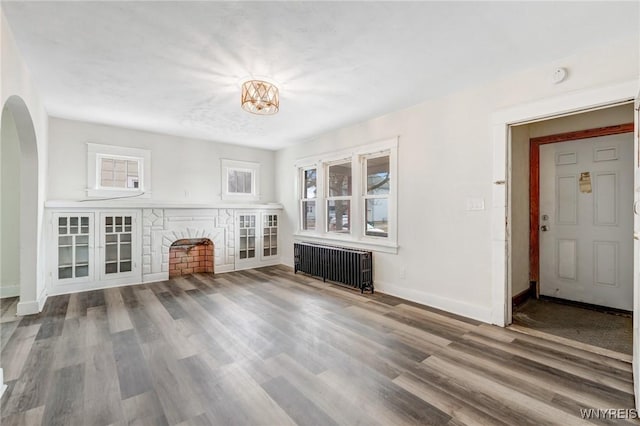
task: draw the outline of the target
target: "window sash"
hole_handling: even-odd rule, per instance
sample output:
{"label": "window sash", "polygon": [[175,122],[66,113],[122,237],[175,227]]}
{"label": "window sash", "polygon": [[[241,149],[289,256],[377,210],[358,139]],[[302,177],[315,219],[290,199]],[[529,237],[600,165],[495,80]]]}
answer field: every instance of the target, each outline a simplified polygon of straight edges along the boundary
{"label": "window sash", "polygon": [[[123,156],[102,154],[98,153],[96,156],[96,189],[105,190],[112,190],[123,191],[140,192],[144,192],[144,182],[143,178],[144,170],[144,159],[140,157]],[[110,170],[102,168],[105,164],[105,160],[111,160],[113,163],[112,176],[111,178],[112,182],[116,182],[116,161],[125,161],[124,180],[125,186],[109,185],[104,185],[105,180],[104,172],[108,172]],[[137,163],[136,171],[136,175],[129,174],[129,162],[133,162]],[[128,187],[131,178],[137,178],[138,187]]]}

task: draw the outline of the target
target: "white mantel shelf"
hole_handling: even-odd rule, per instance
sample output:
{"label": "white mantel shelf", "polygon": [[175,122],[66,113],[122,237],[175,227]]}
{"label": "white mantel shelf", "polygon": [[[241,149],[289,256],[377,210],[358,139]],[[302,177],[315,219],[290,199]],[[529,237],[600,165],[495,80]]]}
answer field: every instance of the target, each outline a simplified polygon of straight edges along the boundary
{"label": "white mantel shelf", "polygon": [[49,209],[117,209],[121,209],[125,208],[130,209],[147,209],[151,208],[156,209],[222,209],[251,210],[280,210],[284,208],[280,203],[268,203],[264,204],[248,203],[227,203],[205,204],[196,204],[167,202],[148,200],[139,200],[134,201],[130,200],[89,200],[85,201],[71,200],[50,200],[45,202],[45,207]]}

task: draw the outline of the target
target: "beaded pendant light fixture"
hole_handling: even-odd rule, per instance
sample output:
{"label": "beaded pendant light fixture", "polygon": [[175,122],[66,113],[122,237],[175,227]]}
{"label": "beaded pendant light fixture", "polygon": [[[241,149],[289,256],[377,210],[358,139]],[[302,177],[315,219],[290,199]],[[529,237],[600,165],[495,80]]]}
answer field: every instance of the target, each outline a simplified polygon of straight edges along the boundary
{"label": "beaded pendant light fixture", "polygon": [[279,109],[279,92],[277,87],[270,83],[260,80],[250,80],[243,83],[242,86],[241,105],[243,109],[251,113],[262,115],[268,115],[275,114]]}

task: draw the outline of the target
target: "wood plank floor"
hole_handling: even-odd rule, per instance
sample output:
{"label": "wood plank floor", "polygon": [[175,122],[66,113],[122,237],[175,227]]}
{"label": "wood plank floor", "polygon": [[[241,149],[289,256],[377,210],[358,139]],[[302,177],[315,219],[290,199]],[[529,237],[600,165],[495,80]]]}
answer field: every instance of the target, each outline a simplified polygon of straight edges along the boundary
{"label": "wood plank floor", "polygon": [[[366,295],[315,280],[280,266],[216,275],[199,274],[158,283],[109,289],[49,298],[42,314],[22,318],[2,334],[1,361],[8,387],[1,401],[1,425],[395,425],[412,424],[455,425],[495,425],[584,424],[579,409],[633,408],[632,366],[625,360],[538,336],[486,325],[381,294]],[[626,423],[620,420],[591,419],[596,424]]]}

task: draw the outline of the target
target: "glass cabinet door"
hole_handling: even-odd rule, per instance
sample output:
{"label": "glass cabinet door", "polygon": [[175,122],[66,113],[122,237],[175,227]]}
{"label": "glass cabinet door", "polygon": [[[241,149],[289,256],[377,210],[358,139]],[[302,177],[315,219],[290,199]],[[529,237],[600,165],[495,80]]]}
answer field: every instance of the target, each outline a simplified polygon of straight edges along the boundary
{"label": "glass cabinet door", "polygon": [[92,246],[92,217],[90,214],[82,215],[62,214],[56,216],[55,220],[57,227],[57,280],[70,280],[78,278],[89,278],[91,267],[90,258],[90,249]]}
{"label": "glass cabinet door", "polygon": [[278,214],[263,214],[263,257],[275,256],[279,253],[277,251],[278,241]]}
{"label": "glass cabinet door", "polygon": [[103,215],[104,256],[103,273],[108,276],[109,275],[130,272],[132,271],[132,253],[133,219],[132,215]]}
{"label": "glass cabinet door", "polygon": [[256,257],[256,214],[242,214],[238,216],[239,224],[238,230],[239,234],[238,240],[239,244],[238,249],[238,255],[240,260],[252,259]]}

